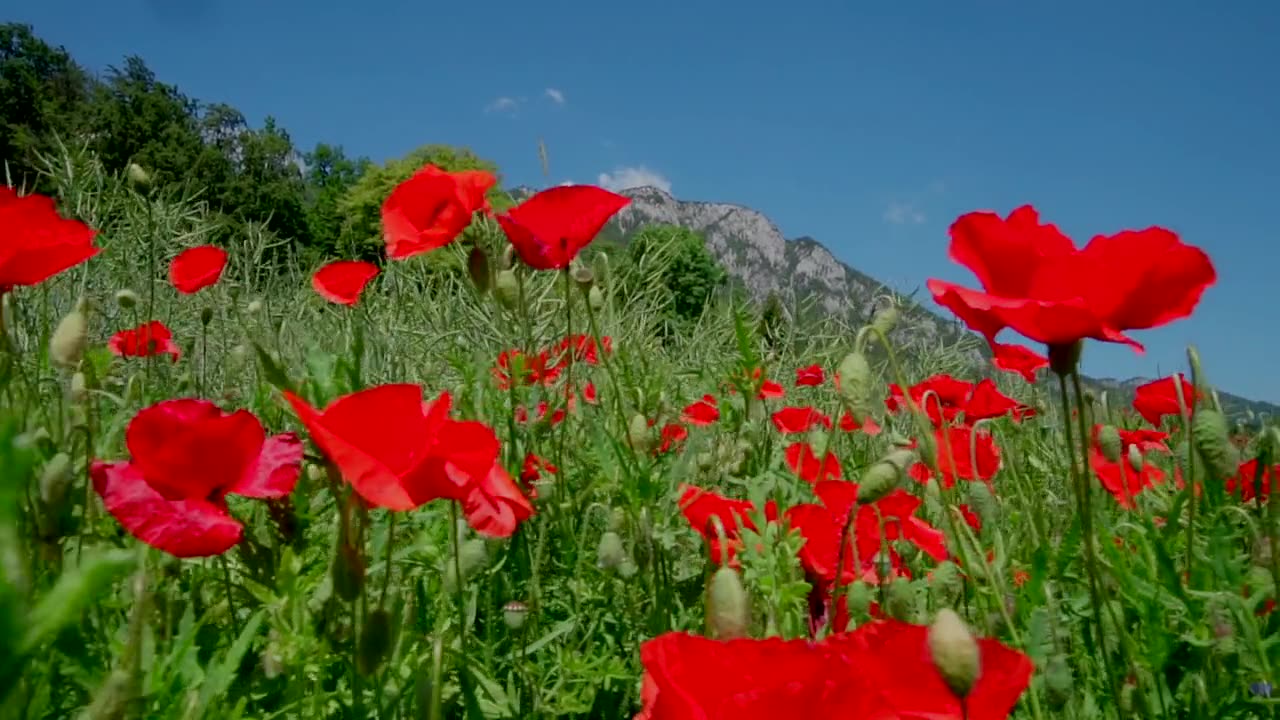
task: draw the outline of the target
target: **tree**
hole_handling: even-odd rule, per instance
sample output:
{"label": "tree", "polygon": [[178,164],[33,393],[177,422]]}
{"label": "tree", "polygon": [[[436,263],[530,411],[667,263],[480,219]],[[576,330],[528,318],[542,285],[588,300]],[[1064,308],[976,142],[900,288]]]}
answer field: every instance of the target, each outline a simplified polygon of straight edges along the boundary
{"label": "tree", "polygon": [[322,257],[337,256],[344,220],[340,207],[343,198],[372,164],[367,158],[351,159],[346,156],[342,147],[321,143],[304,156],[307,218],[311,241],[308,248]]}
{"label": "tree", "polygon": [[700,317],[717,289],[723,285],[727,276],[706,247],[705,241],[700,234],[686,228],[668,225],[654,225],[643,228],[632,237],[627,252],[629,262],[638,265],[647,258],[657,261],[662,267],[657,276],[668,292],[673,318],[684,321],[693,321]]}

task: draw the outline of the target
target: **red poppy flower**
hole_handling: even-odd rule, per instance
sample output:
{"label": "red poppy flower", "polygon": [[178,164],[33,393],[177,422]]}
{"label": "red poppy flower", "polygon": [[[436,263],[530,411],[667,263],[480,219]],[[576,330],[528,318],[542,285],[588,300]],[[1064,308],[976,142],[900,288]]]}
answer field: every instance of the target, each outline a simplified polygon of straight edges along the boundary
{"label": "red poppy flower", "polygon": [[1174,375],[1144,384],[1135,388],[1134,393],[1133,407],[1147,422],[1159,428],[1165,416],[1180,417],[1181,413],[1178,397],[1178,385],[1181,385],[1182,398],[1190,412],[1193,408],[1200,396],[1194,385],[1179,373]]}
{"label": "red poppy flower", "polygon": [[755,506],[750,501],[730,499],[714,492],[688,485],[682,485],[679,503],[680,511],[694,531],[702,535],[708,541],[712,556],[712,561],[718,564],[728,560],[721,555],[725,549],[732,558],[733,548],[721,548],[721,540],[728,541],[731,546],[739,539],[741,527],[756,529],[750,516],[755,512]]}
{"label": "red poppy flower", "polygon": [[1141,468],[1135,468],[1133,459],[1130,453],[1126,453],[1116,462],[1109,461],[1098,448],[1092,447],[1089,458],[1090,466],[1103,488],[1114,497],[1123,509],[1135,509],[1134,498],[1148,488],[1165,482],[1167,475],[1155,464],[1143,461]]}
{"label": "red poppy flower", "polygon": [[521,482],[530,487],[536,482],[542,478],[544,473],[553,474],[558,473],[558,467],[547,460],[530,451],[526,455],[522,465],[522,469],[520,477]]}
{"label": "red poppy flower", "polygon": [[820,461],[809,442],[796,442],[787,447],[785,454],[785,460],[789,468],[799,477],[809,483],[815,483],[826,480],[838,480],[842,478],[842,470],[838,457],[829,450]]}
{"label": "red poppy flower", "polygon": [[1210,258],[1200,249],[1183,244],[1174,232],[1159,227],[1095,237],[1081,250],[1053,224],[1041,224],[1037,211],[1029,205],[1014,210],[1005,220],[991,212],[973,212],[960,217],[951,227],[950,258],[974,272],[983,290],[974,290],[933,278],[927,284],[936,301],[956,314],[964,323],[991,342],[1005,327],[1049,346],[1069,346],[1085,338],[1128,344],[1140,352],[1143,347],[1125,331],[1157,327],[1190,315],[1205,290],[1217,280]]}
{"label": "red poppy flower", "polygon": [[499,389],[508,390],[513,382],[518,386],[542,384],[549,385],[558,377],[560,370],[549,363],[548,353],[544,351],[534,357],[518,349],[511,349],[500,352],[495,366],[491,372]]}
{"label": "red poppy flower", "polygon": [[702,399],[687,406],[683,411],[681,420],[689,424],[699,426],[707,426],[716,422],[720,416],[715,397],[707,393]]}
{"label": "red poppy flower", "polygon": [[108,348],[113,354],[123,357],[146,357],[164,354],[169,354],[175,363],[181,355],[181,349],[173,342],[171,332],[161,321],[151,321],[133,329],[129,329],[118,332],[108,341]]}
{"label": "red poppy flower", "polygon": [[776,429],[783,434],[791,434],[807,432],[815,426],[820,424],[828,428],[832,425],[829,417],[809,406],[803,407],[785,407],[773,413],[771,419]]}
{"label": "red poppy flower", "polygon": [[608,336],[603,336],[598,344],[592,335],[578,334],[563,338],[547,355],[554,358],[553,364],[558,367],[562,367],[570,362],[584,362],[589,365],[598,365],[600,360],[600,353],[601,349],[606,353],[612,352],[612,339]]}
{"label": "red poppy flower", "polygon": [[489,210],[486,194],[498,181],[490,172],[474,170],[447,172],[429,164],[398,185],[388,196],[380,209],[389,259],[401,260],[431,251],[453,242],[470,224],[475,212]]}
{"label": "red poppy flower", "polygon": [[1035,383],[1037,371],[1049,366],[1049,360],[1020,344],[1004,344],[992,342],[990,346],[993,353],[992,363],[998,369],[1019,374],[1029,383]]}
{"label": "red poppy flower", "polygon": [[97,232],[80,221],[61,217],[52,198],[39,195],[19,196],[13,188],[0,186],[0,295],[17,286],[32,286],[85,261],[101,251],[92,244]]}
{"label": "red poppy flower", "polygon": [[357,303],[362,293],[368,284],[379,272],[378,267],[365,261],[340,260],[326,264],[315,272],[312,277],[312,287],[321,297],[332,303],[353,306]]}
{"label": "red poppy flower", "polygon": [[593,382],[589,382],[583,387],[582,394],[583,400],[587,403],[593,405],[598,405],[598,400],[597,389]]}
{"label": "red poppy flower", "polygon": [[859,423],[850,412],[844,412],[840,418],[838,427],[845,432],[854,432],[860,430],[870,436],[876,436],[880,434],[882,430],[881,426],[876,422],[874,418],[867,416],[863,422]]}
{"label": "red poppy flower", "polygon": [[[916,404],[925,412],[935,427],[941,426],[942,422],[954,423],[963,415],[963,424],[970,425],[981,420],[999,417],[1010,413],[1016,421],[1034,414],[1034,409],[1022,404],[1000,392],[993,381],[988,378],[976,384],[957,379],[947,374],[938,374],[912,386],[907,391]],[[905,394],[900,386],[891,383],[885,405],[890,412],[899,412],[909,407]]]}
{"label": "red poppy flower", "polygon": [[285,396],[315,442],[351,486],[370,505],[391,510],[410,510],[439,497],[461,502],[469,523],[479,532],[496,536],[510,535],[520,519],[533,511],[505,472],[495,468],[500,446],[493,430],[479,422],[457,421],[450,419],[451,396],[444,392],[434,402],[423,403],[421,387],[409,383],[377,386],[340,397],[319,412],[301,398],[286,391]]}
{"label": "red poppy flower", "polygon": [[821,386],[825,380],[825,374],[823,369],[818,363],[810,366],[796,369],[795,386]]}
{"label": "red poppy flower", "polygon": [[1258,459],[1254,458],[1240,464],[1236,474],[1225,481],[1225,489],[1230,495],[1239,492],[1243,502],[1253,502],[1257,496],[1260,487],[1263,499],[1269,498],[1271,491],[1280,486],[1280,464],[1276,464],[1268,468],[1264,467],[1260,474]]}
{"label": "red poppy flower", "polygon": [[686,426],[677,423],[668,423],[661,429],[660,436],[661,441],[659,447],[655,450],[655,454],[660,455],[669,452],[688,438],[689,432]]}
{"label": "red poppy flower", "polygon": [[181,294],[193,294],[218,282],[228,261],[228,253],[223,249],[209,244],[186,249],[174,257],[170,265],[169,275],[171,283]]}
{"label": "red poppy flower", "polygon": [[[1121,450],[1124,454],[1129,452],[1130,447],[1137,447],[1141,453],[1156,452],[1168,453],[1170,450],[1165,441],[1169,438],[1170,434],[1152,429],[1137,429],[1133,430],[1116,428],[1121,440]],[[1091,433],[1091,441],[1094,447],[1099,447],[1099,437],[1103,426],[1095,423]]]}
{"label": "red poppy flower", "polygon": [[[953,487],[957,479],[990,481],[999,469],[1000,463],[999,449],[990,433],[965,426],[956,426],[935,430],[935,440],[937,451],[937,462],[942,475],[941,484],[947,488]],[[912,465],[908,474],[919,482],[926,482],[934,476],[927,466],[923,462]]]}
{"label": "red poppy flower", "polygon": [[531,268],[546,270],[567,268],[571,260],[594,239],[606,222],[629,203],[630,199],[599,187],[588,185],[557,186],[541,191],[497,218],[504,232],[523,262]]}
{"label": "red poppy flower", "polygon": [[228,511],[224,498],[229,494],[253,498],[279,498],[291,493],[298,477],[304,448],[294,433],[267,437],[258,419],[244,409],[228,414],[206,400],[179,399],[165,401],[141,410],[127,426],[125,440],[132,460],[115,462],[94,461],[89,468],[93,484],[108,511],[134,536],[151,546],[178,557],[196,557],[222,554],[239,542],[244,528]]}

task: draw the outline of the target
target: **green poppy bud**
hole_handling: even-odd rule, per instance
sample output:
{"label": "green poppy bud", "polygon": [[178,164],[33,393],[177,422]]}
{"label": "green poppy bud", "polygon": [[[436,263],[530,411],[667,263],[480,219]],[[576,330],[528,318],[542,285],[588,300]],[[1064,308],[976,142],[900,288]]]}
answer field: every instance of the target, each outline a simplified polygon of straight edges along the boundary
{"label": "green poppy bud", "polygon": [[494,293],[499,302],[508,309],[512,309],[517,306],[519,298],[519,282],[513,270],[505,269],[498,272],[495,278]]}
{"label": "green poppy bud", "polygon": [[943,608],[937,614],[928,631],[928,645],[935,666],[952,692],[959,698],[964,699],[972,689],[980,673],[980,652],[978,644],[963,620],[951,608]]}
{"label": "green poppy bud", "polygon": [[606,531],[601,537],[597,549],[597,565],[603,570],[610,570],[617,569],[626,558],[626,554],[621,537],[616,531]]}
{"label": "green poppy bud", "polygon": [[75,309],[62,319],[51,336],[49,349],[50,357],[56,364],[65,367],[74,367],[79,364],[87,344],[87,302],[82,298],[77,304]]}
{"label": "green poppy bud", "polygon": [[1108,461],[1114,463],[1119,462],[1122,451],[1122,440],[1118,429],[1112,425],[1108,424],[1101,427],[1098,434],[1098,445],[1101,452]]}
{"label": "green poppy bud", "polygon": [[368,613],[358,641],[357,668],[361,674],[367,676],[376,672],[389,655],[394,642],[392,622],[390,615],[385,609],[377,608]]}
{"label": "green poppy bud", "polygon": [[1216,478],[1225,478],[1234,475],[1238,466],[1238,454],[1230,441],[1227,423],[1222,413],[1212,408],[1202,408],[1197,410],[1191,421],[1191,437],[1196,449]]}
{"label": "green poppy bud", "polygon": [[477,246],[472,248],[468,256],[468,273],[473,285],[481,294],[489,290],[490,272],[488,257],[484,250]]}
{"label": "green poppy bud", "polygon": [[707,624],[713,639],[725,640],[746,637],[750,621],[750,599],[736,570],[722,565],[712,576],[708,585],[707,614]]}
{"label": "green poppy bud", "polygon": [[895,464],[882,460],[871,465],[860,477],[857,495],[857,502],[864,504],[874,503],[887,495],[897,488],[900,482],[902,472]]}

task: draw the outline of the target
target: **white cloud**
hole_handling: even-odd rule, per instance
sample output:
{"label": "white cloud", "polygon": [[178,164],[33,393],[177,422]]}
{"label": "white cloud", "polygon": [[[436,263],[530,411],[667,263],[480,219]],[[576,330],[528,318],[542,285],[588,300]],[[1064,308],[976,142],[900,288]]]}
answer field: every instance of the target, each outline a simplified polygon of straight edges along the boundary
{"label": "white cloud", "polygon": [[672,187],[671,182],[661,174],[642,166],[635,167],[620,167],[609,173],[599,173],[597,183],[604,188],[616,191],[647,186],[655,187],[670,194]]}
{"label": "white cloud", "polygon": [[916,225],[923,224],[926,219],[925,214],[917,207],[913,203],[907,202],[894,201],[889,203],[884,212],[883,218],[886,223],[897,225]]}
{"label": "white cloud", "polygon": [[517,108],[519,103],[515,98],[503,96],[495,99],[486,106],[485,111],[489,113],[504,112],[514,112]]}
{"label": "white cloud", "polygon": [[555,88],[547,88],[545,91],[545,95],[557,105],[564,105],[566,101],[563,91]]}

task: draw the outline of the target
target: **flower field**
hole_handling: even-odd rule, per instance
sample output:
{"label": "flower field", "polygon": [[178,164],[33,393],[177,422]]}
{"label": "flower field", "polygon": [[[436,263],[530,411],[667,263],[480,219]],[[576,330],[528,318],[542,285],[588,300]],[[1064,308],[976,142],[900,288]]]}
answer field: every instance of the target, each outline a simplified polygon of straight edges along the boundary
{"label": "flower field", "polygon": [[0,632],[0,716],[19,718],[580,718],[670,720],[798,718],[1274,718],[1280,567],[1280,430],[1263,418],[1226,418],[1193,347],[1185,369],[1120,399],[1085,387],[1078,361],[1097,342],[1141,347],[1142,331],[1187,318],[1217,277],[1209,256],[1168,229],[1107,230],[1081,246],[1030,207],[963,214],[950,226],[950,257],[974,274],[969,286],[929,280],[931,300],[975,332],[989,360],[975,368],[952,353],[903,346],[899,299],[886,295],[861,326],[821,317],[766,333],[756,306],[723,297],[687,328],[655,333],[660,296],[647,282],[669,261],[660,251],[624,265],[592,244],[628,198],[589,184],[554,187],[496,208],[492,173],[425,166],[392,189],[381,205],[383,261],[341,258],[303,269],[247,236],[216,245],[186,198],[157,190],[144,168],[56,177],[56,198],[0,186]]}

